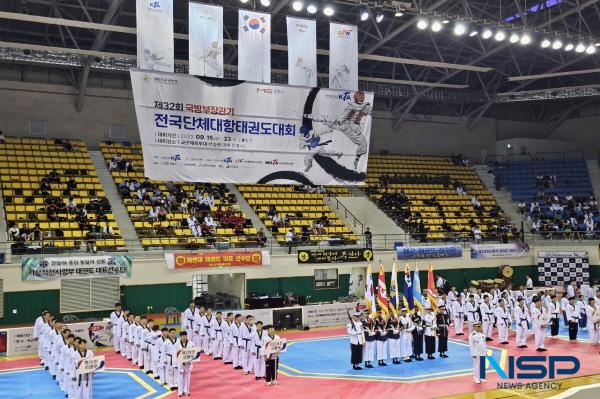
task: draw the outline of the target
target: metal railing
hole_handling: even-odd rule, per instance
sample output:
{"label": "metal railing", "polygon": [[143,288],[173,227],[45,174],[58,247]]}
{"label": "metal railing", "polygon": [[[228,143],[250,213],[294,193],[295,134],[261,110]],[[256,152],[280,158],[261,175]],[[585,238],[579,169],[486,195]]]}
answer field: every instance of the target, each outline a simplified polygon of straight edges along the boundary
{"label": "metal railing", "polygon": [[339,200],[334,194],[327,190],[326,191],[327,197],[335,202],[336,209],[340,211],[340,207],[344,212],[344,216],[347,220],[351,221],[354,227],[359,227],[361,232],[364,233],[364,225],[356,218],[354,214],[347,209]]}
{"label": "metal railing", "polygon": [[[355,239],[332,236],[329,240],[310,241],[296,240],[292,242],[281,242],[274,239],[267,239],[261,246],[255,242],[235,243],[217,242],[210,244],[198,244],[187,238],[179,238],[177,245],[163,245],[147,246],[140,249],[138,241],[126,241],[124,246],[98,248],[96,252],[86,251],[85,244],[77,248],[64,248],[49,246],[45,241],[43,246],[29,244],[25,247],[15,247],[13,242],[0,242],[0,253],[4,253],[7,259],[12,256],[12,262],[17,262],[21,256],[77,256],[97,254],[112,254],[131,255],[137,258],[155,259],[163,257],[165,252],[210,251],[247,251],[266,250],[273,255],[296,254],[299,250],[312,249],[337,249],[365,247],[367,242],[364,235],[344,235]],[[523,242],[535,247],[548,246],[595,246],[600,235],[600,231],[588,232],[554,231],[551,237],[544,233],[535,233],[526,232],[503,239],[494,235],[483,235],[483,240],[476,243],[491,244]],[[386,251],[394,251],[398,245],[406,246],[407,241],[412,246],[425,246],[458,245],[465,249],[475,242],[470,232],[455,232],[447,234],[443,239],[428,239],[426,233],[422,234],[372,234],[370,248],[377,252]]]}

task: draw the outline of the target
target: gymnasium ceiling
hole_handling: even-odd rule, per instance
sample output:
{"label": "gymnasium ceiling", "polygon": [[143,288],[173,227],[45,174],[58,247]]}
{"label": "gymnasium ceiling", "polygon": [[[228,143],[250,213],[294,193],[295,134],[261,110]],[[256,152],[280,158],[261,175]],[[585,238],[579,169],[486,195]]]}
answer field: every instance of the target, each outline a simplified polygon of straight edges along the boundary
{"label": "gymnasium ceiling", "polygon": [[[410,114],[457,115],[467,117],[472,128],[482,116],[543,122],[553,127],[567,118],[577,117],[581,108],[596,108],[600,94],[600,76],[599,72],[537,78],[515,81],[508,79],[524,76],[587,70],[600,68],[600,46],[594,55],[540,48],[541,37],[555,37],[594,44],[600,42],[600,0],[438,0],[404,1],[408,7],[403,16],[395,17],[393,12],[401,3],[397,1],[383,1],[385,18],[379,23],[375,23],[376,1],[361,1],[370,5],[371,16],[365,21],[359,20],[359,0],[340,0],[336,1],[319,1],[320,5],[332,3],[336,12],[330,19],[320,12],[316,13],[318,49],[328,49],[328,21],[353,23],[359,26],[359,51],[363,56],[359,63],[359,75],[369,80],[361,82],[362,87],[377,91],[377,109],[393,112],[397,127]],[[0,22],[0,40],[5,48],[14,48],[11,43],[89,50],[131,55],[136,54],[136,38],[134,34],[19,20],[3,13]],[[135,0],[1,0],[0,11],[30,16],[39,16],[135,28]],[[257,0],[244,4],[237,0],[205,1],[224,6],[225,39],[237,40],[237,10],[242,7],[274,13],[272,40],[274,44],[286,45],[285,15],[308,16],[305,12],[293,12],[290,0],[272,0],[269,7],[262,7]],[[82,65],[67,68],[63,65],[41,64],[14,56],[14,49],[11,57],[6,55],[0,61],[9,68],[51,68],[67,75],[71,84],[79,89],[81,96],[78,106],[84,106],[85,92],[90,76],[115,75],[127,79],[123,71],[95,68],[93,59],[82,57]],[[456,37],[451,31],[455,19],[471,20],[473,26],[501,26],[506,33],[528,31],[534,36],[534,43],[528,46],[482,39],[481,35]],[[174,0],[175,33],[187,34],[187,0]],[[442,31],[435,33],[428,29],[420,30],[415,26],[420,14],[449,21]],[[188,60],[188,40],[175,39],[175,56],[176,60]],[[272,51],[272,68],[287,70],[287,52]],[[236,65],[236,45],[225,45],[224,63]],[[327,73],[327,56],[319,54],[318,65],[321,73]],[[373,78],[386,79],[383,83],[373,82]],[[372,55],[388,57],[383,59],[370,59]],[[442,85],[456,85],[464,88],[449,88]],[[571,89],[577,86],[587,86],[581,89]],[[523,91],[536,91],[525,95]]]}

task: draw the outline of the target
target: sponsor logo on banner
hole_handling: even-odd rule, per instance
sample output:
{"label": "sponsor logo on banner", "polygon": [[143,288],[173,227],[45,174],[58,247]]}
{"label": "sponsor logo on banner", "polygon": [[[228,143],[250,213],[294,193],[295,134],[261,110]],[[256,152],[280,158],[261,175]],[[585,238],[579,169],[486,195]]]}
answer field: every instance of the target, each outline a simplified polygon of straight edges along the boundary
{"label": "sponsor logo on banner", "polygon": [[87,358],[83,358],[77,362],[76,374],[79,375],[105,371],[105,367],[106,363],[104,354],[99,356],[95,356]]}
{"label": "sponsor logo on banner", "polygon": [[200,361],[201,348],[196,347],[192,347],[190,348],[183,348],[178,350],[176,355],[177,361],[180,364]]}
{"label": "sponsor logo on banner", "polygon": [[458,257],[462,257],[462,248],[456,244],[451,246],[434,246],[412,247],[397,247],[397,259],[426,259],[439,258]]}
{"label": "sponsor logo on banner", "polygon": [[328,250],[330,249],[318,250],[302,250],[298,251],[298,263],[337,263],[360,262],[369,261],[373,259],[373,250],[366,248],[360,248],[356,249],[336,249]]}
{"label": "sponsor logo on banner", "polygon": [[168,253],[164,255],[170,268],[191,268],[214,267],[229,267],[252,266],[260,266],[270,264],[270,256],[268,251],[258,251],[236,252],[233,251],[229,252],[207,252],[185,253]]}
{"label": "sponsor logo on banner", "polygon": [[472,244],[470,247],[471,258],[475,259],[484,258],[515,257],[521,257],[529,255],[529,245],[525,243],[515,243],[513,244]]}
{"label": "sponsor logo on banner", "polygon": [[63,279],[78,278],[101,277],[130,277],[132,268],[132,260],[131,256],[84,256],[62,257],[23,257],[21,260],[22,281],[39,280]]}

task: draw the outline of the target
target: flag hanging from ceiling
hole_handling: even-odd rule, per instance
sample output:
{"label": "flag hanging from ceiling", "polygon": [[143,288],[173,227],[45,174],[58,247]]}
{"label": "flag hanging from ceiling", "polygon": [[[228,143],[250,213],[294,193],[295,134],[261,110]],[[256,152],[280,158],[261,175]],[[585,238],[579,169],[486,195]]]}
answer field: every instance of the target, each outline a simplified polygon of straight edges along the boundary
{"label": "flag hanging from ceiling", "polygon": [[405,274],[404,278],[405,282],[403,288],[403,305],[406,309],[410,311],[414,308],[414,301],[412,291],[412,280],[408,262],[406,263],[405,270]]}
{"label": "flag hanging from ceiling", "polygon": [[390,304],[389,308],[394,316],[397,316],[398,312],[399,300],[398,284],[397,277],[397,266],[395,261],[392,267],[392,271],[390,287]]}
{"label": "flag hanging from ceiling", "polygon": [[189,73],[195,75],[214,77],[220,78],[224,77],[223,56],[223,9],[222,7],[190,2],[189,5]]}
{"label": "flag hanging from ceiling", "polygon": [[238,35],[238,79],[258,82],[271,83],[271,15],[269,14],[243,10],[239,10]]}
{"label": "flag hanging from ceiling", "polygon": [[423,304],[424,302],[421,289],[420,282],[418,267],[419,266],[415,265],[415,270],[413,273],[413,296],[415,307],[416,307],[420,310],[423,310]]}
{"label": "flag hanging from ceiling", "polygon": [[431,262],[429,262],[428,270],[427,293],[427,297],[431,305],[432,309],[436,311],[438,310],[437,299],[437,295],[436,290],[433,270]]}
{"label": "flag hanging from ceiling", "polygon": [[381,314],[385,318],[389,317],[389,302],[387,293],[387,289],[385,281],[385,273],[384,268],[382,263],[380,263],[379,266],[378,283],[377,302],[379,306]]}
{"label": "flag hanging from ceiling", "polygon": [[330,41],[329,64],[329,87],[338,89],[353,90],[358,90],[358,31],[356,25],[330,23]]}
{"label": "flag hanging from ceiling", "polygon": [[174,72],[174,41],[173,18],[173,0],[137,0],[136,7],[137,55],[137,61],[139,69],[169,72]]}
{"label": "flag hanging from ceiling", "polygon": [[295,85],[313,87],[317,87],[316,25],[317,21],[286,16],[287,26],[288,52],[288,84]]}
{"label": "flag hanging from ceiling", "polygon": [[370,315],[372,316],[376,313],[375,298],[374,286],[373,282],[371,265],[369,264],[367,268],[366,279],[366,284],[365,297],[364,301]]}

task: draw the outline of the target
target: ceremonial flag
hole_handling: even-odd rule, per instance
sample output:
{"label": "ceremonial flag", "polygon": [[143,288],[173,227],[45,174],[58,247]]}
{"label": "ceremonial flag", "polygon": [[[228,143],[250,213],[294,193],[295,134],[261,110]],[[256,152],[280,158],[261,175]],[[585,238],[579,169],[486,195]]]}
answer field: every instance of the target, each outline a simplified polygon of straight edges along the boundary
{"label": "ceremonial flag", "polygon": [[384,268],[381,262],[379,266],[378,283],[378,287],[377,300],[382,316],[387,318],[389,315],[389,302],[387,294],[387,290],[385,280],[385,273]]}
{"label": "ceremonial flag", "polygon": [[358,90],[358,31],[357,26],[345,24],[330,23],[330,35],[329,74],[329,88],[349,90]]}
{"label": "ceremonial flag", "polygon": [[427,298],[429,299],[432,309],[436,311],[438,310],[437,299],[437,291],[435,285],[433,270],[431,262],[429,262],[428,270],[427,289]]}
{"label": "ceremonial flag", "polygon": [[288,51],[288,84],[311,87],[317,87],[317,56],[316,52],[317,48],[316,39],[316,20],[292,17],[286,17],[287,25]]}
{"label": "ceremonial flag", "polygon": [[410,311],[414,308],[414,302],[412,292],[412,281],[408,263],[406,263],[405,270],[405,274],[404,278],[405,282],[403,289],[403,303],[405,308]]}
{"label": "ceremonial flag", "polygon": [[371,316],[374,316],[376,312],[375,305],[375,297],[371,266],[369,263],[367,270],[366,281],[365,299],[364,297],[365,304]]}
{"label": "ceremonial flag", "polygon": [[397,317],[398,311],[399,301],[399,297],[397,277],[397,266],[395,261],[393,264],[392,271],[390,287],[390,309],[393,315]]}
{"label": "ceremonial flag", "polygon": [[421,290],[419,273],[417,264],[416,266],[415,264],[415,270],[413,273],[413,297],[415,305],[419,310],[423,310],[423,304],[424,302]]}
{"label": "ceremonial flag", "polygon": [[223,53],[223,7],[190,2],[189,5],[189,73],[195,75],[214,77],[220,78],[224,77]]}
{"label": "ceremonial flag", "polygon": [[238,36],[238,79],[258,82],[271,83],[271,15],[269,14],[250,11],[239,9]]}
{"label": "ceremonial flag", "polygon": [[349,288],[348,295],[350,296],[355,294],[356,290],[354,286],[355,286],[354,278],[352,272],[349,277]]}

